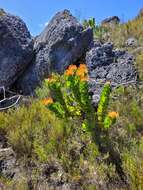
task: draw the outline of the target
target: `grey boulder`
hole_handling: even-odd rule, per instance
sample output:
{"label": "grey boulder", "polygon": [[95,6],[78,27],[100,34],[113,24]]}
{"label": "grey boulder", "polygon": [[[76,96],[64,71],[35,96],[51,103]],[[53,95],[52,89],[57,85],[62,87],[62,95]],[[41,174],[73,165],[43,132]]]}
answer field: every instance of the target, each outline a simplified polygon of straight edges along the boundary
{"label": "grey boulder", "polygon": [[16,80],[25,69],[26,67],[29,63],[32,57],[32,55],[33,49],[31,36],[24,22],[18,17],[4,12],[4,10],[0,9],[0,86],[4,86],[8,89]]}
{"label": "grey boulder", "polygon": [[41,84],[44,78],[49,76],[52,72],[56,72],[61,73],[71,64],[75,62],[84,54],[85,54],[88,47],[93,40],[93,33],[91,28],[84,30],[81,24],[77,21],[76,17],[75,19],[68,10],[64,10],[64,11],[57,13],[49,23],[45,29],[39,36],[35,38],[34,47],[35,54],[35,58],[32,63],[20,79],[17,84],[18,89],[22,90],[24,94],[29,95],[33,94],[36,87]]}

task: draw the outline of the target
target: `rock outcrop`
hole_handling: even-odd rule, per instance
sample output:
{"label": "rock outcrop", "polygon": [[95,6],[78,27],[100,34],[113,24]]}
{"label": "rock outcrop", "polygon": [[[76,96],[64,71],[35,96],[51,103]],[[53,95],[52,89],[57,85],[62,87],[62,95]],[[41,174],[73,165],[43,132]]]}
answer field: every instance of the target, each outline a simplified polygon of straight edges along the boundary
{"label": "rock outcrop", "polygon": [[5,12],[1,8],[0,13],[0,86],[4,86],[8,88],[14,83],[24,70],[31,60],[33,53],[33,48],[31,36],[25,24],[19,17],[15,16],[12,15]]}
{"label": "rock outcrop", "polygon": [[107,25],[111,26],[111,27],[116,25],[120,23],[120,18],[117,16],[113,16],[108,18],[107,18],[102,21],[101,24],[102,25],[106,26]]}
{"label": "rock outcrop", "polygon": [[57,13],[45,29],[35,40],[34,44],[35,58],[32,63],[18,82],[18,88],[22,90],[24,94],[33,94],[35,88],[41,83],[44,78],[49,76],[52,72],[56,72],[61,73],[71,64],[77,61],[77,59],[81,57],[86,51],[88,47],[93,39],[92,29],[90,28],[86,30],[83,29],[82,25],[78,22],[76,18],[72,16],[70,12],[66,10]]}
{"label": "rock outcrop", "polygon": [[93,95],[93,98],[94,96],[97,102],[99,97],[98,95],[100,94],[102,88],[106,81],[110,81],[112,86],[115,87],[121,84],[125,84],[131,81],[136,81],[137,77],[137,74],[133,62],[134,64],[134,57],[130,54],[125,51],[122,51],[118,49],[114,50],[113,48],[113,44],[109,43],[101,44],[99,43],[95,43],[93,47],[87,52],[86,57],[86,63],[88,67],[89,70],[90,80],[89,82],[91,87],[90,90]]}

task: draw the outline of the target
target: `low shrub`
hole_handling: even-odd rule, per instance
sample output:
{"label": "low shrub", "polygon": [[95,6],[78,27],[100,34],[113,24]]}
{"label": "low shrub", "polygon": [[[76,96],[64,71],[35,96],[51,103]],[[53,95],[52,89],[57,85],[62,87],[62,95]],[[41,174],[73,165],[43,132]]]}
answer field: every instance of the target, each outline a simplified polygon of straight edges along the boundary
{"label": "low shrub", "polygon": [[[48,139],[49,133],[52,139],[52,135],[56,138],[62,137],[63,133],[67,133],[66,132],[63,122],[56,118],[54,114],[50,114],[52,113],[44,107],[40,102],[36,101],[35,101],[28,107],[23,106],[21,107],[16,110],[11,110],[6,113],[0,113],[0,117],[1,125],[0,129],[2,132],[4,131],[7,137],[9,142],[13,147],[13,148],[17,154],[18,157],[31,157],[34,153],[35,140],[36,141],[41,139],[37,139],[39,138],[44,138],[44,134],[48,136],[46,136]],[[56,135],[53,133],[56,132]],[[51,131],[53,130],[54,132]]]}
{"label": "low shrub", "polygon": [[129,184],[130,184],[130,188],[133,189],[139,190],[143,189],[143,158],[143,139],[141,138],[140,142],[136,144],[135,145],[130,151],[128,150],[124,152],[122,156],[123,162],[124,171],[125,171],[128,178]]}
{"label": "low shrub", "polygon": [[138,71],[140,81],[141,80],[143,80],[143,52],[139,54],[136,56],[136,67]]}

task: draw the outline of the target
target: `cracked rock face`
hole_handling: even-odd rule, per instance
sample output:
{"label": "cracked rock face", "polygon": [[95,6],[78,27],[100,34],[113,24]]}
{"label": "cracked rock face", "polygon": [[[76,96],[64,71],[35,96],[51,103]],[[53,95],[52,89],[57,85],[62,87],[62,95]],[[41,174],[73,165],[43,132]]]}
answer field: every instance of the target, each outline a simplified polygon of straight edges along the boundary
{"label": "cracked rock face", "polygon": [[72,16],[68,10],[64,10],[64,11],[57,13],[53,18],[45,29],[35,40],[34,44],[35,58],[32,63],[18,82],[18,88],[22,90],[26,94],[33,94],[35,88],[41,83],[44,78],[49,76],[52,72],[56,72],[61,73],[71,64],[77,61],[81,56],[81,55],[85,53],[88,47],[93,39],[92,29],[83,30],[82,25],[78,22],[76,18]]}
{"label": "cracked rock face", "polygon": [[19,17],[6,13],[1,8],[0,13],[0,86],[4,86],[8,89],[17,79],[24,70],[31,60],[33,50],[32,39],[30,34],[25,24]]}
{"label": "cracked rock face", "polygon": [[90,90],[93,95],[93,99],[95,99],[98,101],[101,90],[106,81],[110,81],[112,86],[115,87],[119,85],[120,84],[127,83],[131,81],[136,81],[137,76],[135,68],[133,62],[134,64],[134,57],[130,54],[124,51],[118,50],[113,50],[113,44],[109,43],[106,43],[102,45],[100,43],[97,47],[97,45],[95,45],[87,52],[86,57],[86,63],[88,67],[89,71],[90,80],[89,82],[90,86]]}

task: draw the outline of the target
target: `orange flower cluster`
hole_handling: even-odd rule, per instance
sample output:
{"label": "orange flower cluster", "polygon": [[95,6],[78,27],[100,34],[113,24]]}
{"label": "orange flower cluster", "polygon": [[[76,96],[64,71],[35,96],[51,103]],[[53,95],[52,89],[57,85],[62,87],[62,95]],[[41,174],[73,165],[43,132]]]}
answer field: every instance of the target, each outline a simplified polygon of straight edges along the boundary
{"label": "orange flower cluster", "polygon": [[47,98],[42,100],[42,104],[46,106],[53,103],[53,99],[51,98]]}
{"label": "orange flower cluster", "polygon": [[114,112],[113,110],[113,112],[109,112],[108,115],[111,119],[117,119],[119,117],[119,113],[118,112]]}
{"label": "orange flower cluster", "polygon": [[77,66],[75,65],[70,65],[66,71],[65,72],[66,77],[67,76],[71,76],[74,75],[77,69]]}
{"label": "orange flower cluster", "polygon": [[80,77],[81,81],[87,81],[88,80],[87,76],[88,72],[87,67],[85,64],[80,64],[80,66],[78,67],[75,65],[70,65],[68,69],[65,71],[65,75],[67,76],[71,76],[75,74],[76,75]]}

